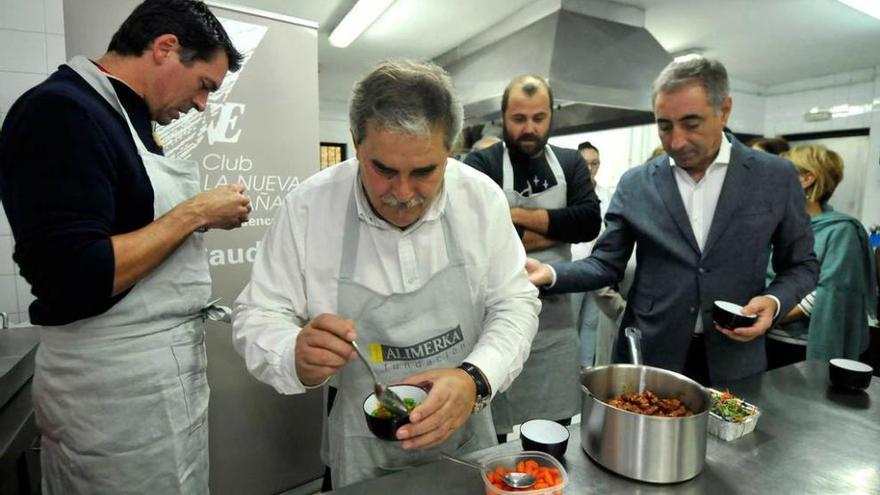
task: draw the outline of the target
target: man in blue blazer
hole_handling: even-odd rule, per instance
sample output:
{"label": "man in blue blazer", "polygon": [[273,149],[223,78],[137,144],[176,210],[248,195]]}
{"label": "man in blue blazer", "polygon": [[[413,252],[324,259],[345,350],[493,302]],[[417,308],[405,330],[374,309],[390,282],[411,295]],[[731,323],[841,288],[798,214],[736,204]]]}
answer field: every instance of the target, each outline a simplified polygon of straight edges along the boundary
{"label": "man in blue blazer", "polygon": [[[628,171],[620,180],[605,217],[606,227],[589,258],[570,263],[543,264],[531,259],[526,263],[532,282],[551,293],[587,291],[615,284],[622,278],[628,260],[635,246],[637,267],[621,327],[635,326],[642,331],[645,364],[682,372],[704,384],[726,382],[766,370],[764,335],[778,315],[785,314],[816,285],[819,268],[813,249],[813,238],[803,192],[793,165],[781,158],[749,149],[724,131],[732,106],[726,69],[719,61],[698,58],[668,64],[654,83],[654,109],[659,135],[666,154]],[[712,309],[715,299],[744,304],[743,313],[757,315],[754,326],[727,330],[713,325]],[[770,285],[765,287],[765,273],[770,255],[777,275]],[[618,337],[617,361],[627,358],[624,339]]]}

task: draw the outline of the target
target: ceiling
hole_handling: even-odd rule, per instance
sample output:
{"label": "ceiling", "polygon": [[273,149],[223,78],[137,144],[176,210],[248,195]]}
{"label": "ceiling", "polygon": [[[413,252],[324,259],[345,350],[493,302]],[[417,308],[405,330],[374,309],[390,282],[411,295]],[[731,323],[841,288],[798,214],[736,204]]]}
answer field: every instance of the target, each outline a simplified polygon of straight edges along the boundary
{"label": "ceiling", "polygon": [[[670,54],[699,47],[708,56],[719,58],[727,67],[732,79],[764,88],[797,80],[880,66],[880,21],[856,11],[834,0],[617,0],[623,4],[640,7],[645,11],[645,26]],[[377,61],[393,57],[434,58],[451,50],[522,9],[546,0],[397,0],[368,30],[345,49],[332,47],[327,40],[330,32],[356,0],[225,0],[233,3],[319,22],[319,73],[322,105],[344,107],[354,82]]]}

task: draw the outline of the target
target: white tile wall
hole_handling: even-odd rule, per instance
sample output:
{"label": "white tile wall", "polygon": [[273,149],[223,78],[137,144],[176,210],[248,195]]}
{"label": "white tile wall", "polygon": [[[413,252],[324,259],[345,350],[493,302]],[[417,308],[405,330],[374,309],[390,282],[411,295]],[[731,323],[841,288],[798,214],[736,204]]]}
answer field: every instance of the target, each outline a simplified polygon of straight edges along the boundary
{"label": "white tile wall", "polygon": [[52,73],[61,65],[67,62],[66,55],[64,35],[48,34],[46,37],[47,41],[46,64],[48,73]]}
{"label": "white tile wall", "polygon": [[[63,9],[62,0],[43,0],[45,15],[45,29],[46,33],[64,35],[63,14]],[[29,0],[32,1],[40,1],[38,0]]]}
{"label": "white tile wall", "polygon": [[16,275],[0,275],[0,308],[8,308],[2,310],[8,313],[19,313],[18,299],[15,281]]}
{"label": "white tile wall", "polygon": [[733,100],[733,108],[729,119],[728,126],[735,131],[748,133],[762,135],[764,131],[766,108],[766,100],[763,96],[742,92],[732,91],[731,96]]}
{"label": "white tile wall", "polygon": [[0,32],[0,71],[20,72],[46,74],[46,33],[18,31],[3,29]]}
{"label": "white tile wall", "polygon": [[[773,94],[766,97],[766,113],[764,125],[766,135],[789,134],[861,128],[870,127],[872,115],[869,113],[817,122],[807,122],[804,117],[805,113],[814,107],[827,108],[841,104],[862,105],[871,103],[875,96],[875,81],[866,82],[862,80],[860,71],[860,77],[851,82],[842,85],[830,86],[782,94]],[[843,75],[847,77],[828,76],[821,81],[853,80],[852,76]],[[786,87],[798,87],[797,83],[788,83]],[[810,84],[803,83],[804,88]]]}
{"label": "white tile wall", "polygon": [[[21,94],[43,80],[66,60],[65,53],[62,0],[0,0],[0,125],[3,121],[10,107]],[[0,207],[0,311],[8,312],[11,323],[21,323],[28,320],[27,307],[34,299],[30,292],[30,286],[18,273],[18,267],[12,262],[13,240],[7,218]]]}
{"label": "white tile wall", "polygon": [[0,275],[14,275],[16,272],[16,268],[12,259],[13,247],[13,240],[11,235],[0,235]]}
{"label": "white tile wall", "polygon": [[45,32],[46,19],[44,4],[42,0],[0,0],[0,29],[11,29],[23,31]]}
{"label": "white tile wall", "polygon": [[11,235],[11,229],[7,218],[3,209],[2,204],[0,204],[0,236],[7,236]]}

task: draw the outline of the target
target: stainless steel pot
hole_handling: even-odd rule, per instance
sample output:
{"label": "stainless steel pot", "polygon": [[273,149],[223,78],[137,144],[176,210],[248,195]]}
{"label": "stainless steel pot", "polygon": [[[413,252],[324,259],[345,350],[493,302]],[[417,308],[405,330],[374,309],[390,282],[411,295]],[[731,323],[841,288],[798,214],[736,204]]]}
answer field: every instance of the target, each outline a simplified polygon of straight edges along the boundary
{"label": "stainless steel pot", "polygon": [[[582,405],[581,444],[586,453],[599,464],[616,473],[637,480],[656,483],[674,483],[691,479],[700,473],[705,463],[708,418],[711,399],[707,391],[696,382],[678,373],[658,368],[641,365],[640,334],[636,328],[626,328],[625,333],[629,341],[635,364],[617,364],[592,368],[581,373],[580,377],[584,399]],[[647,388],[661,398],[679,398],[695,415],[686,417],[672,418],[641,415],[609,406],[606,401],[625,392],[644,392]]]}

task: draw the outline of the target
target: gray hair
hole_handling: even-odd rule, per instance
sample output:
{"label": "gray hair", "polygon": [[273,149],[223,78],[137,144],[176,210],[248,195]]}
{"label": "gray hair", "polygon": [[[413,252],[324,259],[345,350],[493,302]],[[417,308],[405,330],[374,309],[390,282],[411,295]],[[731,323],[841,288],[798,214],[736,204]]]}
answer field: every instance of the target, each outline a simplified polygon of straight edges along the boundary
{"label": "gray hair", "polygon": [[463,113],[462,105],[454,93],[450,78],[444,69],[430,62],[421,63],[408,60],[383,62],[355,85],[349,111],[350,126],[355,144],[362,142],[366,135],[368,123],[371,123],[381,129],[405,133],[417,136],[429,136],[439,125],[445,131],[444,144],[450,151],[462,127]]}
{"label": "gray hair", "polygon": [[704,88],[710,104],[720,114],[723,101],[729,96],[729,82],[726,69],[720,61],[701,57],[695,57],[676,62],[672,61],[664,68],[653,83],[653,89],[652,102],[656,100],[658,93],[667,93],[693,83],[698,83]]}

